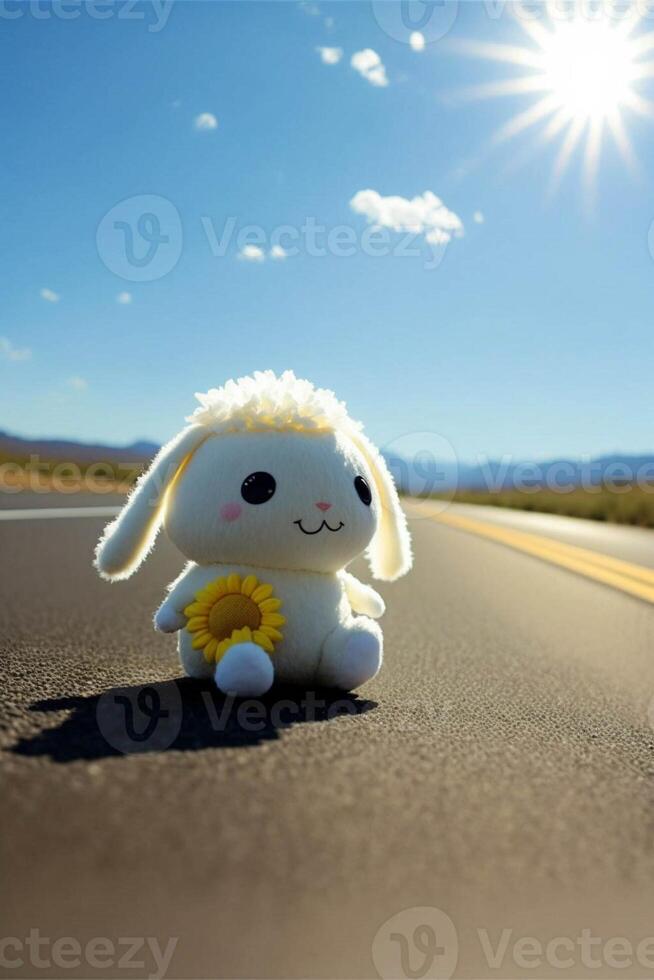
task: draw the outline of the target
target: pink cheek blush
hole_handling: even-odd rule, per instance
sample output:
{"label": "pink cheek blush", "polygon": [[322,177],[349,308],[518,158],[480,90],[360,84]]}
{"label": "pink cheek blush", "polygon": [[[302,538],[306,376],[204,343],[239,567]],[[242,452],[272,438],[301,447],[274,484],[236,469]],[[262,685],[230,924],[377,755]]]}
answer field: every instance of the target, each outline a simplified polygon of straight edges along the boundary
{"label": "pink cheek blush", "polygon": [[222,506],[220,510],[220,515],[225,521],[232,522],[238,519],[242,513],[242,509],[241,505],[235,502],[229,502]]}

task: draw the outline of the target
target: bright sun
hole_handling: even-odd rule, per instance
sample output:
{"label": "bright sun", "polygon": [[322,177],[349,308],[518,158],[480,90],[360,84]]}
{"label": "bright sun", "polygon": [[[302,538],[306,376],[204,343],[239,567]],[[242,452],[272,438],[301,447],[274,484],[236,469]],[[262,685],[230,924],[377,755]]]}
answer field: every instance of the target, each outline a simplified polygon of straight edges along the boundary
{"label": "bright sun", "polygon": [[511,78],[483,84],[467,90],[465,94],[474,98],[488,98],[505,95],[529,94],[537,96],[528,108],[513,116],[496,132],[494,142],[503,142],[537,123],[543,123],[541,138],[546,143],[560,135],[561,140],[552,175],[552,189],[558,184],[578,144],[583,144],[584,168],[587,189],[593,185],[597,171],[604,129],[610,132],[626,162],[634,169],[635,157],[622,118],[627,110],[652,118],[654,114],[654,105],[638,91],[639,85],[654,75],[654,62],[646,60],[654,48],[654,33],[636,33],[641,17],[635,9],[614,8],[604,3],[598,11],[585,2],[574,5],[544,4],[545,17],[537,19],[516,3],[513,11],[532,44],[527,46],[463,41],[459,48],[464,53],[517,66],[527,71]]}
{"label": "bright sun", "polygon": [[571,117],[608,116],[629,101],[637,74],[632,44],[616,29],[603,21],[593,22],[576,21],[560,24],[542,39],[542,64],[544,85]]}

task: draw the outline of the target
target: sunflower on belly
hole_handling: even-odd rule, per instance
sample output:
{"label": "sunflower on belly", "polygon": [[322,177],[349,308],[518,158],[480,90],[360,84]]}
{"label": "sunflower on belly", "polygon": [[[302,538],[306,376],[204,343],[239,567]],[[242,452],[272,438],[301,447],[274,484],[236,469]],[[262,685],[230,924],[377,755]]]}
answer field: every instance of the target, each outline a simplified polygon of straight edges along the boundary
{"label": "sunflower on belly", "polygon": [[209,583],[197,592],[193,602],[184,609],[187,620],[186,628],[192,636],[192,647],[197,650],[201,649],[207,662],[218,662],[229,648],[237,643],[254,642],[271,655],[283,636],[278,627],[285,624],[285,617],[278,612],[283,602],[274,595],[273,585],[259,582],[256,576],[249,575],[242,579],[239,574],[234,573]]}

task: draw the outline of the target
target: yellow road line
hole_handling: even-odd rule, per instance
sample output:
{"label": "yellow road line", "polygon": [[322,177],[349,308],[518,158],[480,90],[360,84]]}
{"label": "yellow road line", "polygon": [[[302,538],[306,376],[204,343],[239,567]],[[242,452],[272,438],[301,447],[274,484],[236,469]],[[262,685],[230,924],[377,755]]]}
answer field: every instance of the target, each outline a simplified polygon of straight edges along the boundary
{"label": "yellow road line", "polygon": [[508,527],[445,512],[433,516],[435,520],[443,524],[481,536],[534,556],[595,580],[654,604],[654,569],[638,565],[539,535],[518,531]]}

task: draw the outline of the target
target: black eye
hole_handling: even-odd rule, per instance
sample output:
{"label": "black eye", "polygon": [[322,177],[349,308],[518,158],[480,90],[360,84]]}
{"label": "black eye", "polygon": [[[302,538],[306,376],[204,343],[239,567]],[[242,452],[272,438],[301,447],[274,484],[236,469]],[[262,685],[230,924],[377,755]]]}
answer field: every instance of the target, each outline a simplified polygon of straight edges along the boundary
{"label": "black eye", "polygon": [[264,503],[271,499],[275,492],[276,488],[276,482],[273,476],[266,472],[258,471],[249,475],[243,482],[241,488],[241,494],[243,498],[247,503],[255,505]]}
{"label": "black eye", "polygon": [[372,500],[372,496],[370,488],[367,482],[362,476],[359,475],[354,478],[354,487],[360,499],[365,506],[370,506]]}

